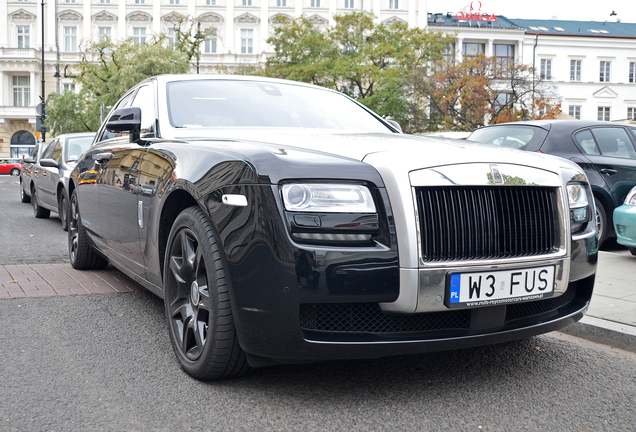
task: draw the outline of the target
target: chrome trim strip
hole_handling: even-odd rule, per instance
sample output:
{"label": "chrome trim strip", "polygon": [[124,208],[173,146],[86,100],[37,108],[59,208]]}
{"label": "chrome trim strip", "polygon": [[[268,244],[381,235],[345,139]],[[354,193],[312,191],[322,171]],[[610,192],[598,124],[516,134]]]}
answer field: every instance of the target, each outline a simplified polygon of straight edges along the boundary
{"label": "chrome trim strip", "polygon": [[596,235],[597,234],[596,229],[594,229],[589,232],[585,232],[582,234],[576,235],[572,235],[572,240],[575,241],[584,240]]}
{"label": "chrome trim strip", "polygon": [[398,299],[394,302],[386,303],[378,303],[382,310],[389,312],[412,313],[416,311],[418,302],[418,291],[413,288],[418,286],[419,274],[419,269],[409,269],[399,268],[399,274],[400,286]]}

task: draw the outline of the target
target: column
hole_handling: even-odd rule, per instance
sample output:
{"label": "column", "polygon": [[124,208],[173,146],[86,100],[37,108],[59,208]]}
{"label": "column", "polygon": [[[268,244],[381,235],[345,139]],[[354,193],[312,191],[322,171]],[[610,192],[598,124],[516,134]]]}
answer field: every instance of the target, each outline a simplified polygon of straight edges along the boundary
{"label": "column", "polygon": [[[91,1],[85,0],[83,4],[83,22],[82,37],[82,41],[78,40],[78,44],[85,41],[92,41],[94,37],[93,32],[92,20],[91,11]],[[85,43],[82,43],[82,47],[86,45]]]}
{"label": "column", "polygon": [[[8,47],[8,33],[10,25],[9,26],[8,7],[8,1],[0,1],[0,17],[4,17],[6,25],[0,27],[0,46],[4,47]],[[2,105],[1,100],[0,105]]]}
{"label": "column", "polygon": [[226,15],[225,19],[226,27],[226,33],[225,40],[223,45],[228,49],[228,53],[235,54],[236,50],[234,44],[234,37],[236,26],[234,14],[234,0],[226,0]]}
{"label": "column", "polygon": [[294,18],[298,18],[302,15],[303,11],[303,1],[305,0],[294,0],[295,2]]}
{"label": "column", "polygon": [[337,1],[339,0],[321,0],[324,1],[329,1],[328,8],[329,22],[329,26],[333,26],[335,23],[334,15],[335,16],[337,12]]}
{"label": "column", "polygon": [[[261,0],[260,11],[260,30],[259,28],[260,35],[259,52],[265,52],[267,49],[267,40],[269,32],[269,20],[268,13],[269,15],[268,6],[268,0]],[[265,61],[264,57],[261,61]]]}
{"label": "column", "polygon": [[376,22],[381,22],[381,17],[382,19],[381,13],[382,1],[389,1],[387,0],[368,0],[373,2],[372,11],[372,12],[376,17]]}
{"label": "column", "polygon": [[417,6],[417,0],[407,0],[408,4],[408,26],[411,27],[415,27],[417,24],[416,10]]}
{"label": "column", "polygon": [[[126,27],[127,23],[126,14],[126,1],[123,0],[118,3],[118,40],[122,40],[126,39],[127,35]],[[156,1],[159,3],[159,0]]]}
{"label": "column", "polygon": [[426,0],[418,0],[418,10],[417,23],[418,27],[423,28],[427,28],[428,18],[427,4]]}
{"label": "column", "polygon": [[46,16],[45,20],[46,30],[45,38],[46,42],[45,45],[49,48],[56,50],[56,30],[57,22],[56,15],[57,9],[56,5],[52,2],[48,2],[45,6],[45,12]]}
{"label": "column", "polygon": [[456,40],[456,48],[455,46],[456,52],[456,61],[459,65],[463,60],[463,54],[462,56],[463,50],[463,38],[458,37]]}
{"label": "column", "polygon": [[494,55],[493,48],[494,39],[488,39],[488,41],[486,47],[486,51],[485,53],[486,57],[490,57]]}
{"label": "column", "polygon": [[153,18],[152,25],[152,30],[153,34],[159,34],[161,31],[161,2],[160,0],[157,0],[153,1],[153,10],[152,14]]}
{"label": "column", "polygon": [[35,106],[40,103],[40,98],[41,84],[35,72],[31,71],[30,74],[30,90],[31,98],[29,106]]}

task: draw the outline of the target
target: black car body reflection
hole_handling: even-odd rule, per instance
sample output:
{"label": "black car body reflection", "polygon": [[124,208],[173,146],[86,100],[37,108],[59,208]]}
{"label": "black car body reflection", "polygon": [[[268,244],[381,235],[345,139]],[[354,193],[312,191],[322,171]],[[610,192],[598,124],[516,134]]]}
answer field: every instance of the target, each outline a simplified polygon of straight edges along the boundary
{"label": "black car body reflection", "polygon": [[[334,359],[367,358],[466,347],[512,340],[561,328],[581,319],[591,296],[596,264],[596,243],[591,190],[583,172],[575,164],[553,158],[425,138],[407,137],[375,114],[340,93],[295,82],[248,77],[198,76],[159,76],[140,83],[123,96],[103,124],[92,147],[82,157],[72,175],[69,250],[74,268],[97,268],[109,262],[164,300],[173,348],[181,367],[195,378],[208,379],[238,376],[255,366]],[[495,300],[484,282],[482,298],[465,280],[501,278]],[[536,274],[549,275],[552,282],[536,291],[526,280]]]}

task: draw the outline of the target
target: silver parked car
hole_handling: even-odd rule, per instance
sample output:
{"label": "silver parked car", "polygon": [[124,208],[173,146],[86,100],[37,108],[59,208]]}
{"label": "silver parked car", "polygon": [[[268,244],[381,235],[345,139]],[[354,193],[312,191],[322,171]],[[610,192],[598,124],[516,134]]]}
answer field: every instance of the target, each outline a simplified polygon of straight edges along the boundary
{"label": "silver parked car", "polygon": [[[67,227],[68,179],[81,154],[89,148],[96,133],[78,133],[76,134],[64,134],[54,139],[42,150],[37,160],[32,161],[33,157],[25,158],[25,162],[33,164],[29,174],[21,178],[21,194],[22,202],[32,202],[35,218],[48,218],[51,211],[57,212],[62,223],[62,228],[66,231]],[[38,156],[36,150],[33,155]]]}

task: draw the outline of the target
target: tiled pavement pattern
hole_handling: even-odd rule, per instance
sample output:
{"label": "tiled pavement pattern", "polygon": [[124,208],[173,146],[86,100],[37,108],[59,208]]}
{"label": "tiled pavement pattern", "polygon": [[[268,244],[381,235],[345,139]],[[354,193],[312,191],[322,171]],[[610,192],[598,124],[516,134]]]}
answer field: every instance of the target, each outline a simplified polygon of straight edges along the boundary
{"label": "tiled pavement pattern", "polygon": [[133,282],[117,270],[109,266],[105,270],[81,271],[73,269],[70,264],[25,264],[21,265],[6,265],[0,266],[0,299],[65,295],[102,294],[135,292],[143,290],[140,286]]}

